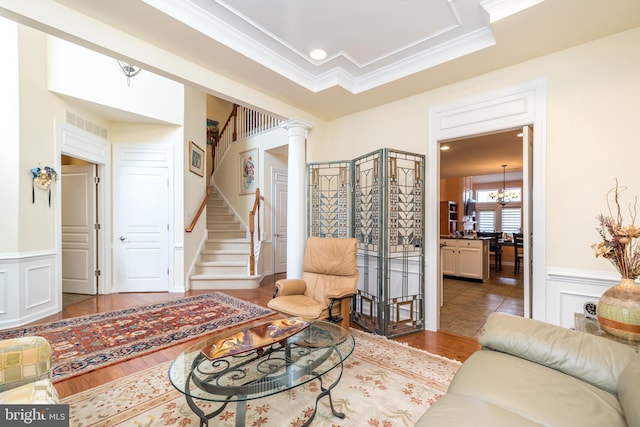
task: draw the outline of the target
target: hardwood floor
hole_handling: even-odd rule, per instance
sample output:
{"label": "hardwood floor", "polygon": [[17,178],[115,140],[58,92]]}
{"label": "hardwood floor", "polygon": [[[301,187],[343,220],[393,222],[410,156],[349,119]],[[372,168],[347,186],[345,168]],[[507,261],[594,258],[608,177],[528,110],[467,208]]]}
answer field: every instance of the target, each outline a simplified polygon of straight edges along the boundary
{"label": "hardwood floor", "polygon": [[[66,380],[57,382],[55,386],[61,398],[83,391],[161,363],[173,360],[179,353],[201,338],[193,340],[129,360]],[[126,308],[138,305],[151,303],[180,298],[184,296],[206,293],[212,291],[189,291],[185,293],[129,293],[101,295],[66,305],[61,312],[34,323],[46,322],[101,312]],[[453,333],[440,331],[436,332],[424,331],[393,339],[414,347],[457,360],[463,361],[480,348],[476,340]],[[219,291],[264,307],[272,296],[275,280],[281,277],[267,276],[259,288],[254,290],[223,290]],[[281,316],[276,314],[271,318],[277,318]]]}

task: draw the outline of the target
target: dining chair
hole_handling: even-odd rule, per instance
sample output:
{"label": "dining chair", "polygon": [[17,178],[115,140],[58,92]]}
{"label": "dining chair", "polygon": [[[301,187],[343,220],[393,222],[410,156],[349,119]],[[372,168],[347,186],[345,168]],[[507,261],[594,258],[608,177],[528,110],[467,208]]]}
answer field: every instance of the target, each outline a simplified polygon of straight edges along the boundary
{"label": "dining chair", "polygon": [[524,256],[523,251],[524,246],[523,233],[513,233],[514,258],[514,274],[518,274],[520,270],[520,265],[522,260]]}
{"label": "dining chair", "polygon": [[494,265],[496,271],[501,271],[502,248],[502,244],[500,242],[500,238],[503,234],[499,232],[478,232],[477,235],[479,237],[488,237],[491,239],[489,245],[489,252],[494,258]]}

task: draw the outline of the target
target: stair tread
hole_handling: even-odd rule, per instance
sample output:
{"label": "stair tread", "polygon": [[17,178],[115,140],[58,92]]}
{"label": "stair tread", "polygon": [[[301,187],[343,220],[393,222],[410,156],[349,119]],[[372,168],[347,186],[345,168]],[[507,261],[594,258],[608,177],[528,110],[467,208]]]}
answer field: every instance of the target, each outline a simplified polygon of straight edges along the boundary
{"label": "stair tread", "polygon": [[196,263],[197,266],[230,266],[228,267],[245,266],[247,263],[246,259],[242,261],[201,261]]}
{"label": "stair tread", "polygon": [[261,277],[258,275],[254,275],[252,276],[248,274],[231,274],[227,275],[221,274],[195,274],[190,277],[191,280],[213,280],[220,279],[231,280],[235,279],[239,280],[246,279],[255,279]]}
{"label": "stair tread", "polygon": [[203,249],[200,254],[213,255],[248,255],[250,254],[250,250],[232,249]]}

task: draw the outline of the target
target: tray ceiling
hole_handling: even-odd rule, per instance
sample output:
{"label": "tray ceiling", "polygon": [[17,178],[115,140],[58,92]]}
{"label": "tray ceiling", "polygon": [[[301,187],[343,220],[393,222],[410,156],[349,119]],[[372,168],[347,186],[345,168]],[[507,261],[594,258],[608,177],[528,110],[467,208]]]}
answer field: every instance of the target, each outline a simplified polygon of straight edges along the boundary
{"label": "tray ceiling", "polygon": [[[480,1],[476,0],[347,0],[298,1],[284,0],[143,0],[149,5],[207,36],[314,92],[321,91],[334,86],[339,86],[354,94],[376,87],[496,44],[491,30],[489,9],[493,8],[494,17],[503,17],[538,3],[543,0]],[[312,59],[309,54],[313,49],[323,49],[327,55],[326,59]]]}

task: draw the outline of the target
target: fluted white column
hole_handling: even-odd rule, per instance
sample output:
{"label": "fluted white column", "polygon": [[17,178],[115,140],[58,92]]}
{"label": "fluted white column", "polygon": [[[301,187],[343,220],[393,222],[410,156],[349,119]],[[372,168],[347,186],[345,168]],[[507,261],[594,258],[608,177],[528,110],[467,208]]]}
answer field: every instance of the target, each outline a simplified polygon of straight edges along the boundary
{"label": "fluted white column", "polygon": [[288,131],[288,177],[287,210],[287,278],[302,278],[302,267],[306,238],[305,224],[306,200],[305,184],[306,160],[306,138],[308,130],[312,127],[311,123],[298,119],[292,119],[284,122],[281,126]]}

